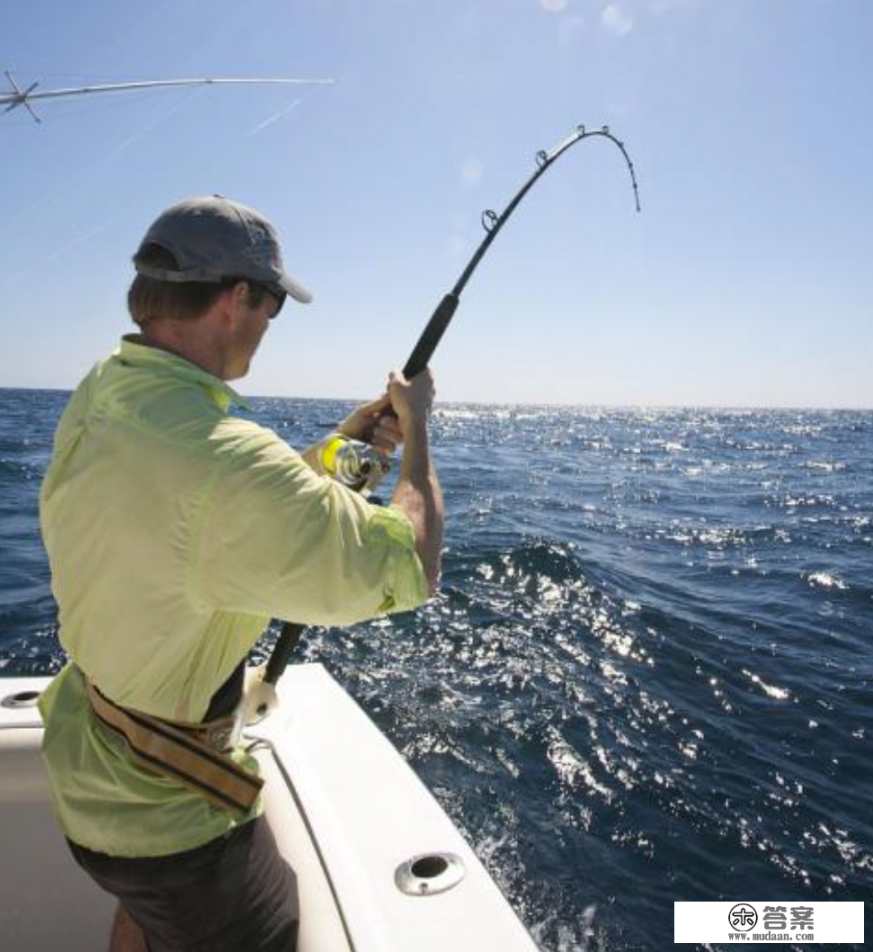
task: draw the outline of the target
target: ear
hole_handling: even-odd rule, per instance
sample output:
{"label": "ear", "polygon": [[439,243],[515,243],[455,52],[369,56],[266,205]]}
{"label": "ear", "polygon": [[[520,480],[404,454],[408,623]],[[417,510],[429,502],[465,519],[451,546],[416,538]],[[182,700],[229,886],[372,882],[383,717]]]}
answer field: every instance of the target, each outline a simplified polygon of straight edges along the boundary
{"label": "ear", "polygon": [[225,311],[229,325],[235,330],[243,319],[246,313],[249,294],[249,284],[243,280],[230,287],[223,297],[225,304]]}

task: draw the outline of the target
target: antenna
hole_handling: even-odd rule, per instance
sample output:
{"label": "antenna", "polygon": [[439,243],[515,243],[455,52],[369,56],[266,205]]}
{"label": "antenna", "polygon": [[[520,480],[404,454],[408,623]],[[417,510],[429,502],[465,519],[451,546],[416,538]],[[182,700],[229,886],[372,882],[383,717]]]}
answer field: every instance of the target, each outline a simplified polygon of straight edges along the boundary
{"label": "antenna", "polygon": [[6,106],[5,112],[9,112],[23,105],[37,123],[42,122],[31,107],[31,101],[51,98],[84,96],[90,94],[113,92],[122,92],[156,88],[185,87],[208,85],[303,85],[314,86],[335,84],[337,80],[330,78],[311,79],[289,78],[195,78],[94,85],[34,92],[39,84],[35,82],[26,89],[22,90],[9,70],[4,70],[5,74],[14,91],[10,93],[0,93],[0,107]]}

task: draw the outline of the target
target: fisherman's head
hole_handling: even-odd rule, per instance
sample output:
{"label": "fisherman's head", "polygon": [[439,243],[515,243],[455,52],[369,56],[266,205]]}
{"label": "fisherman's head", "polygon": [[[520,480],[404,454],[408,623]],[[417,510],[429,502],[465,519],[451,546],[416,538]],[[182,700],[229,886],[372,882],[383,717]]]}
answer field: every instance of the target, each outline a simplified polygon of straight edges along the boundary
{"label": "fisherman's head", "polygon": [[304,304],[312,300],[310,293],[284,271],[276,230],[264,217],[252,209],[218,196],[191,199],[167,209],[150,227],[133,259],[137,274],[128,293],[128,306],[134,322],[139,325],[146,341],[186,355],[186,348],[205,352],[210,371],[227,380],[243,377],[271,318],[277,315],[287,295]]}

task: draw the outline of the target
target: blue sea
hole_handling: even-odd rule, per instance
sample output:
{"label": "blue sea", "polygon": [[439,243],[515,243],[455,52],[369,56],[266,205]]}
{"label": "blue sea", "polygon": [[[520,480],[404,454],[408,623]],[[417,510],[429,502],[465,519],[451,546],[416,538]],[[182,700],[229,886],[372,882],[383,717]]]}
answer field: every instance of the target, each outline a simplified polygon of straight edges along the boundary
{"label": "blue sea", "polygon": [[[441,593],[419,612],[343,630],[311,630],[296,659],[323,662],[392,739],[472,843],[545,951],[661,952],[672,947],[674,900],[870,900],[873,867],[873,412],[664,410],[453,405],[436,410],[432,434],[449,516]],[[37,516],[38,488],[49,457],[52,433],[67,393],[0,389],[0,674],[50,674],[64,663]],[[252,414],[299,448],[319,437],[350,408],[343,402],[260,398]],[[275,630],[254,651],[264,657]]]}

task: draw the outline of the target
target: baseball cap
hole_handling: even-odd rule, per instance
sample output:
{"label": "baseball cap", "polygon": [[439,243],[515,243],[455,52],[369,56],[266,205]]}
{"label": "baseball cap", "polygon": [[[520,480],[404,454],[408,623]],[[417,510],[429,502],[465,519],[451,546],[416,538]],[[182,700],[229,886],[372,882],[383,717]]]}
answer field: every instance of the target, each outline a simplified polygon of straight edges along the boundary
{"label": "baseball cap", "polygon": [[155,243],[173,254],[178,264],[178,270],[170,270],[134,263],[138,273],[158,280],[176,283],[194,282],[219,283],[231,278],[249,279],[279,294],[287,293],[300,303],[310,303],[313,294],[284,271],[277,233],[272,224],[257,211],[219,195],[188,199],[165,210],[150,227],[139,247]]}

